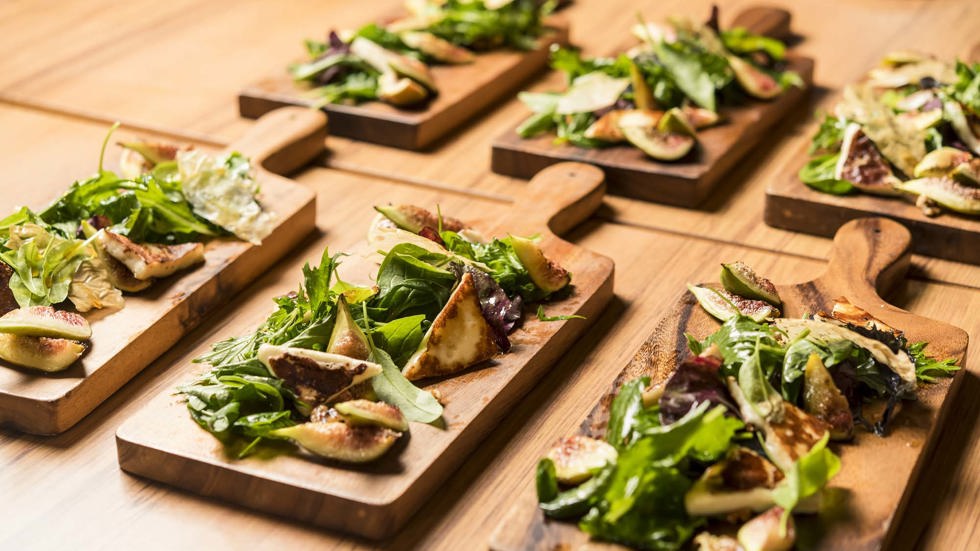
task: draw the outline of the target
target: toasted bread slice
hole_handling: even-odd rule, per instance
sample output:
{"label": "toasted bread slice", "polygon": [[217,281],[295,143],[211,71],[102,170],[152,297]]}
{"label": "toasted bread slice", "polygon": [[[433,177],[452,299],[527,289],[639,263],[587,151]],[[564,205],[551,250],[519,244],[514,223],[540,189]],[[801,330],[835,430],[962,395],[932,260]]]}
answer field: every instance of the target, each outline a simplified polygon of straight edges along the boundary
{"label": "toasted bread slice", "polygon": [[145,280],[165,277],[198,263],[203,262],[204,258],[204,248],[202,243],[189,243],[173,245],[139,244],[135,243],[126,237],[106,230],[102,235],[101,243],[107,253],[125,265],[132,273],[136,279]]}
{"label": "toasted bread slice", "polygon": [[491,359],[499,350],[492,336],[492,329],[483,316],[477,292],[471,274],[465,273],[444,307],[428,330],[418,350],[409,360],[403,370],[403,374],[410,380],[415,380],[452,374],[483,361]]}

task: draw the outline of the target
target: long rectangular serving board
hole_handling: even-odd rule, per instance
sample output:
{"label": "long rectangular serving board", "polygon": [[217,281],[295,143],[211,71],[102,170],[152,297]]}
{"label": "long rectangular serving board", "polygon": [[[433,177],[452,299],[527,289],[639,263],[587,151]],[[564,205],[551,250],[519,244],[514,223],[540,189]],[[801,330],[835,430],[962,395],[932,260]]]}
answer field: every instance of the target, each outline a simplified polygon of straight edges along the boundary
{"label": "long rectangular serving board", "polygon": [[804,142],[792,159],[800,159],[799,164],[787,166],[783,177],[775,180],[766,189],[764,217],[765,223],[773,227],[823,236],[831,236],[844,224],[853,219],[869,216],[884,216],[900,222],[912,232],[914,253],[980,266],[980,217],[972,217],[946,211],[935,217],[927,216],[911,202],[894,197],[881,197],[865,194],[837,196],[813,190],[800,181],[797,174],[809,156]]}
{"label": "long rectangular serving board", "polygon": [[[544,252],[574,274],[572,294],[547,306],[548,315],[581,315],[587,318],[544,323],[529,312],[522,327],[510,336],[514,348],[487,364],[424,386],[443,397],[445,427],[411,423],[411,435],[379,461],[357,468],[292,454],[236,460],[226,456],[220,443],[191,420],[184,404],[168,390],[121,426],[117,433],[118,459],[123,470],[195,492],[305,523],[378,539],[395,533],[533,385],[538,384],[558,357],[585,332],[612,297],[613,261],[556,237],[588,217],[601,203],[605,188],[601,171],[591,166],[567,163],[540,173],[529,186],[527,198],[505,210],[475,204],[468,210],[444,214],[455,216],[487,235],[541,235]],[[378,267],[356,251],[339,267],[342,279],[363,283]],[[363,219],[350,221],[366,228],[374,213],[365,212]],[[295,288],[294,282],[283,285],[283,294]],[[373,253],[364,243],[360,253]]]}
{"label": "long rectangular serving board", "polygon": [[[926,510],[907,515],[914,482],[922,469],[937,465],[932,453],[944,417],[950,415],[966,371],[961,370],[954,378],[920,386],[915,402],[902,402],[884,438],[859,429],[852,443],[831,446],[841,456],[842,470],[829,484],[834,496],[817,516],[797,515],[797,549],[831,551],[841,550],[858,551],[912,547],[931,513]],[[935,357],[964,359],[968,341],[967,332],[943,322],[927,319],[888,304],[879,294],[898,286],[910,265],[910,232],[897,223],[883,218],[866,218],[850,222],[837,232],[828,268],[818,279],[809,282],[777,286],[787,318],[832,309],[834,301],[842,296],[891,326],[903,330],[910,342],[929,341],[927,352]],[[680,361],[688,355],[685,332],[702,339],[720,327],[687,291],[657,324],[655,329],[617,378],[610,392],[601,398],[582,424],[579,433],[599,438],[604,437],[610,405],[623,382],[649,375],[652,385],[670,378]],[[537,505],[533,484],[529,479],[526,491],[506,515],[493,534],[490,547],[496,551],[530,551],[592,549],[619,550],[619,545],[593,543],[575,524],[546,519]]]}
{"label": "long rectangular serving board", "polygon": [[[491,168],[496,173],[525,179],[551,164],[566,161],[576,161],[597,165],[605,171],[610,192],[644,200],[694,208],[709,195],[726,172],[753,147],[765,138],[765,131],[781,120],[806,97],[812,84],[814,63],[812,59],[789,55],[787,59],[789,68],[799,74],[806,84],[805,88],[791,88],[772,101],[752,101],[742,106],[721,108],[724,123],[698,132],[698,144],[693,152],[683,159],[672,163],[655,161],[636,148],[628,145],[617,145],[599,149],[587,149],[568,144],[556,145],[551,133],[526,140],[517,134],[516,125],[493,143]],[[790,13],[773,8],[751,8],[739,13],[732,25],[745,27],[757,33],[783,38],[789,35]],[[625,51],[625,45],[614,52]]]}
{"label": "long rectangular serving board", "polygon": [[259,247],[233,239],[214,239],[205,244],[205,264],[162,280],[143,293],[125,296],[125,306],[120,310],[87,314],[93,330],[90,350],[75,364],[62,372],[46,374],[0,362],[0,423],[32,434],[57,434],[69,429],[203,320],[213,307],[230,298],[281,257],[315,228],[315,196],[313,192],[274,173],[287,173],[305,164],[322,151],[326,132],[326,118],[322,113],[293,108],[275,112],[260,120],[246,136],[227,149],[251,156],[262,191],[259,198],[262,205],[277,215],[276,227]]}
{"label": "long rectangular serving board", "polygon": [[[437,65],[430,68],[439,91],[437,96],[420,108],[401,108],[377,101],[353,105],[329,104],[323,107],[330,117],[332,135],[410,150],[424,150],[490,106],[512,94],[528,79],[547,66],[550,45],[568,43],[568,26],[559,16],[548,19],[549,30],[539,41],[537,48],[531,51],[502,50],[479,53],[473,63],[460,65]],[[269,76],[247,86],[239,93],[239,112],[246,118],[256,118],[271,110],[285,105],[312,106],[316,102],[308,96],[305,89],[295,83],[288,73],[284,64]]]}

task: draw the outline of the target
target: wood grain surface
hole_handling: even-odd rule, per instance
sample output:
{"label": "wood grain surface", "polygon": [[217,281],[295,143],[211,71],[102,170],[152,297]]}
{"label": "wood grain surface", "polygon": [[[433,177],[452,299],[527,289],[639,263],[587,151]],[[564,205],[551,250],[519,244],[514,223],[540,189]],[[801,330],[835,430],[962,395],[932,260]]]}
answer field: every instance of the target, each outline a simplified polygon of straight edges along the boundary
{"label": "wood grain surface", "polygon": [[[518,204],[490,223],[477,223],[472,213],[441,211],[460,218],[489,235],[541,235],[544,253],[574,274],[572,295],[547,306],[550,315],[583,315],[587,319],[545,323],[528,314],[521,328],[511,335],[513,349],[488,364],[425,386],[443,398],[445,427],[413,423],[408,441],[369,466],[345,466],[295,454],[279,454],[272,458],[262,454],[239,460],[228,457],[219,441],[196,425],[187,413],[186,405],[168,390],[116,432],[120,466],[126,471],[193,491],[296,520],[372,538],[384,538],[396,533],[484,436],[592,323],[612,297],[613,264],[610,260],[558,239],[552,230],[567,231],[590,216],[601,202],[605,185],[601,171],[587,165],[568,163],[553,166],[535,177],[529,187],[531,202]],[[343,260],[339,273],[345,281],[369,285],[376,268],[372,246],[365,244]],[[365,229],[375,213],[369,209],[358,218]]]}
{"label": "wood grain surface", "polygon": [[[888,51],[916,36],[916,46],[941,56],[961,55],[980,22],[980,4],[970,0],[777,0],[765,3],[790,9],[800,42],[793,48],[816,61],[815,88],[806,105],[771,130],[778,138],[750,151],[697,210],[608,196],[597,217],[576,228],[567,239],[616,261],[616,299],[595,324],[509,414],[426,503],[400,533],[382,544],[389,549],[483,549],[496,522],[533,482],[533,463],[560,437],[571,433],[663,316],[685,282],[715,280],[718,258],[741,258],[777,281],[802,281],[818,275],[830,250],[830,239],[767,227],[762,220],[765,187],[781,177],[808,135],[812,112],[832,107],[835,90],[856,79]],[[316,232],[69,431],[56,437],[34,437],[0,428],[0,494],[0,515],[10,521],[0,532],[0,548],[127,548],[372,549],[377,545],[154,484],[119,471],[114,436],[117,427],[155,397],[195,375],[190,362],[221,336],[247,332],[268,315],[272,297],[294,283],[304,261],[316,262],[324,247],[346,249],[364,237],[358,219],[378,199],[440,205],[446,211],[474,210],[491,219],[520,196],[527,182],[494,174],[489,169],[491,142],[526,116],[524,105],[512,100],[457,129],[432,152],[411,152],[331,136],[322,168],[308,169],[295,178],[318,194]],[[13,188],[26,204],[43,204],[77,176],[93,170],[92,148],[112,121],[220,148],[240,138],[255,122],[238,118],[237,92],[259,72],[302,54],[296,36],[320,36],[330,27],[352,27],[396,9],[402,0],[186,1],[37,0],[0,2],[0,44],[4,52],[0,74],[0,197]],[[980,403],[963,402],[941,432],[932,468],[922,472],[908,514],[926,519],[927,531],[895,548],[972,551],[980,533]],[[914,255],[908,279],[889,299],[893,304],[927,317],[948,320],[980,336],[980,267]],[[570,23],[571,40],[590,55],[604,55],[620,45],[639,10],[651,21],[676,13],[707,14],[714,0],[580,0],[561,13]],[[965,395],[980,392],[980,348],[969,349]],[[721,1],[722,23],[758,0]],[[527,87],[535,91],[555,90],[563,84],[548,72]]]}
{"label": "wood grain surface", "polygon": [[[557,17],[548,21],[549,29],[539,40],[536,48],[528,52],[501,50],[477,54],[475,62],[458,65],[436,65],[431,67],[432,77],[438,88],[438,95],[420,107],[402,108],[384,102],[376,101],[355,105],[329,104],[322,108],[330,115],[333,134],[377,144],[413,150],[425,149],[493,104],[512,95],[532,76],[546,68],[551,44],[567,44],[568,26]],[[242,117],[256,118],[273,109],[287,105],[312,106],[316,101],[309,96],[310,88],[295,83],[282,63],[271,75],[244,88],[239,95],[239,107]]]}
{"label": "wood grain surface", "polygon": [[[160,281],[144,292],[126,296],[125,308],[111,312],[93,312],[86,315],[92,326],[91,348],[83,358],[64,371],[46,374],[0,361],[0,423],[34,434],[55,434],[67,430],[200,322],[214,306],[234,294],[307,235],[314,228],[315,196],[307,190],[266,170],[291,171],[307,163],[320,151],[325,135],[325,116],[294,108],[271,114],[231,148],[252,156],[259,169],[256,177],[264,190],[259,199],[264,207],[277,215],[275,228],[259,247],[235,239],[215,239],[205,243],[205,264]],[[97,159],[98,141],[90,144],[92,159]],[[69,182],[62,182],[62,189],[67,189]],[[48,198],[54,200],[62,191]],[[36,209],[44,204],[31,204]]]}
{"label": "wood grain surface", "polygon": [[[813,81],[814,60],[797,56],[791,52],[787,57],[788,69],[800,74],[806,88],[791,87],[772,101],[750,100],[742,105],[720,108],[722,122],[717,126],[698,131],[697,144],[690,154],[675,162],[660,162],[652,159],[636,147],[626,144],[594,149],[588,149],[569,144],[556,145],[552,132],[526,139],[518,135],[514,126],[493,142],[491,168],[495,173],[526,179],[543,168],[558,162],[569,161],[585,162],[601,167],[605,172],[612,193],[640,199],[687,207],[697,206],[708,196],[721,178],[755,145],[772,137],[767,131],[803,100]],[[745,27],[755,32],[785,39],[789,37],[790,13],[782,9],[753,7],[736,16],[731,25]]]}
{"label": "wood grain surface", "polygon": [[[798,549],[867,551],[895,547],[898,528],[903,527],[905,537],[917,538],[926,520],[920,515],[904,515],[911,498],[910,487],[919,471],[929,467],[930,452],[935,445],[941,416],[948,417],[955,406],[955,387],[962,385],[963,371],[954,378],[919,387],[916,402],[904,402],[890,425],[887,437],[879,437],[858,428],[853,442],[832,445],[841,458],[843,468],[830,485],[835,496],[831,507],[823,508],[818,516],[797,516]],[[791,285],[778,285],[784,316],[797,318],[809,313],[832,311],[836,299],[844,298],[893,327],[901,329],[912,342],[929,341],[929,352],[937,357],[964,360],[968,342],[968,333],[947,323],[925,318],[892,306],[879,295],[897,287],[908,269],[911,241],[907,228],[885,218],[864,218],[849,222],[838,230],[827,270],[815,280]],[[692,294],[685,292],[676,305],[657,324],[655,329],[616,379],[610,392],[601,398],[581,426],[579,433],[603,439],[612,402],[622,383],[648,375],[651,385],[663,384],[674,372],[681,361],[689,356],[686,333],[703,340],[721,325],[701,308]],[[492,538],[490,548],[500,551],[567,549],[583,549],[590,546],[589,537],[573,523],[547,520],[538,508],[530,485],[525,495],[502,520]]]}

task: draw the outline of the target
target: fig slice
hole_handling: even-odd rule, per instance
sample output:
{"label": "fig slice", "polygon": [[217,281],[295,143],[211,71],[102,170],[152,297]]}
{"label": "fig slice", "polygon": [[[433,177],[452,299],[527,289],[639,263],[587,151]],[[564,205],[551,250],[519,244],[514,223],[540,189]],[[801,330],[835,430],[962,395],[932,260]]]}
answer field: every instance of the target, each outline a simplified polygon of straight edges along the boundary
{"label": "fig slice", "polygon": [[952,127],[956,134],[969,149],[974,153],[980,155],[980,139],[975,135],[967,117],[959,103],[955,101],[948,101],[944,103],[944,111]]}
{"label": "fig slice", "polygon": [[34,306],[12,310],[0,318],[0,333],[6,333],[24,336],[61,338],[82,341],[90,339],[92,332],[88,321],[80,315],[72,312],[57,310],[49,306]]}
{"label": "fig slice", "polygon": [[785,531],[782,526],[783,509],[779,507],[773,507],[745,523],[737,532],[737,539],[743,551],[790,551],[795,545],[795,526],[791,515],[788,519]]}
{"label": "fig slice", "polygon": [[953,179],[963,184],[970,186],[975,186],[980,185],[980,158],[972,158],[965,162],[958,164],[952,171],[950,175]]}
{"label": "fig slice", "polygon": [[925,197],[953,211],[970,215],[980,214],[980,188],[965,185],[951,178],[941,177],[924,177],[897,184],[900,190]]}
{"label": "fig slice", "polygon": [[384,73],[379,77],[378,86],[378,98],[383,101],[398,106],[402,106],[411,105],[425,100],[429,95],[425,87],[410,78],[397,76],[393,73]]}
{"label": "fig slice", "polygon": [[693,125],[695,129],[700,129],[712,126],[719,122],[720,118],[719,113],[703,108],[689,105],[685,105],[680,108],[689,122]]}
{"label": "fig slice", "polygon": [[780,313],[779,309],[762,300],[753,300],[738,296],[724,290],[705,286],[697,286],[688,284],[688,289],[695,297],[706,312],[723,322],[737,315],[744,315],[757,322],[762,322],[766,320],[779,317]]}
{"label": "fig slice", "polygon": [[408,422],[399,408],[388,403],[361,399],[356,399],[335,404],[334,408],[340,416],[352,425],[368,425],[382,427],[405,433],[409,427]]}
{"label": "fig slice", "polygon": [[805,366],[803,395],[804,411],[829,424],[831,440],[849,440],[853,434],[854,424],[848,401],[833,381],[832,377],[818,354],[811,354]]}
{"label": "fig slice", "polygon": [[48,372],[55,372],[64,370],[80,358],[86,349],[85,345],[74,340],[59,338],[26,336],[9,333],[0,333],[0,358],[16,365],[33,368]]}
{"label": "fig slice", "polygon": [[721,283],[727,291],[748,299],[762,300],[776,306],[781,305],[781,300],[773,283],[767,279],[756,274],[752,268],[740,261],[727,264],[722,264]]}
{"label": "fig slice", "polygon": [[675,133],[689,136],[696,137],[695,128],[681,109],[675,108],[671,108],[661,117],[657,124],[657,129],[662,132],[667,133]]}
{"label": "fig slice", "polygon": [[751,96],[758,99],[771,99],[776,97],[782,92],[782,88],[774,78],[754,66],[748,62],[734,55],[728,55],[727,60],[734,73],[736,80],[741,87]]}
{"label": "fig slice", "polygon": [[947,175],[955,168],[959,165],[968,161],[972,158],[971,154],[965,151],[950,147],[941,147],[926,154],[918,163],[915,167],[913,174],[915,178],[919,178],[931,176],[943,176]]}
{"label": "fig slice", "polygon": [[621,125],[620,128],[626,140],[654,159],[662,161],[672,161],[680,159],[687,155],[693,148],[696,140],[688,135],[673,133],[665,133],[658,130],[637,126]]}
{"label": "fig slice", "polygon": [[552,460],[555,466],[557,481],[569,485],[577,485],[591,478],[594,474],[608,463],[614,462],[618,456],[616,449],[607,442],[585,436],[577,435],[562,440],[547,453],[546,457]]}
{"label": "fig slice", "polygon": [[862,130],[860,125],[856,123],[850,123],[845,129],[839,160],[835,168],[835,178],[839,180],[845,180],[852,183],[862,191],[873,194],[894,196],[899,194],[895,187],[900,181],[894,175],[887,162],[874,143]]}
{"label": "fig slice", "polygon": [[637,109],[644,110],[652,110],[656,108],[656,102],[650,87],[635,61],[631,59],[630,66],[630,75],[634,96],[634,101]]}
{"label": "fig slice", "polygon": [[300,446],[317,455],[342,462],[353,463],[366,463],[377,459],[383,455],[392,447],[401,434],[389,429],[376,426],[353,426],[343,422],[309,422],[270,431],[271,435],[292,440]]}
{"label": "fig slice", "polygon": [[367,360],[371,352],[370,345],[364,333],[354,320],[346,299],[343,294],[337,298],[336,319],[326,348],[326,352],[360,360]]}
{"label": "fig slice", "polygon": [[[382,214],[399,228],[417,234],[425,227],[430,227],[434,229],[439,229],[439,217],[428,210],[412,205],[401,204],[397,205],[390,205],[374,206],[375,210]],[[443,216],[441,221],[443,230],[459,232],[466,227],[462,222],[454,218]]]}
{"label": "fig slice", "polygon": [[529,239],[515,236],[511,236],[511,243],[520,262],[528,271],[533,282],[544,291],[550,294],[558,291],[569,285],[571,281],[571,276],[568,271],[555,262],[547,258],[535,242]]}

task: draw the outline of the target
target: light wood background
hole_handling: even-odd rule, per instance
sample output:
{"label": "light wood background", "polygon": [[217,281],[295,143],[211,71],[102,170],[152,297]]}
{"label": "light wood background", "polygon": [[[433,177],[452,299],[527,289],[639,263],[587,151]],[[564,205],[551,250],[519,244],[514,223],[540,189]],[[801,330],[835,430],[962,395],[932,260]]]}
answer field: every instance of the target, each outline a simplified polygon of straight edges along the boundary
{"label": "light wood background", "polygon": [[[285,260],[236,297],[68,433],[51,439],[0,430],[0,548],[142,548],[357,549],[370,544],[206,500],[126,475],[117,469],[114,430],[150,398],[188,378],[181,367],[215,340],[251,329],[269,313],[272,297],[294,287],[303,261],[318,259],[324,245],[339,250],[362,239],[365,210],[380,200],[441,204],[445,213],[472,203],[503,204],[519,199],[525,182],[489,173],[490,143],[527,113],[521,105],[510,101],[472,123],[430,153],[411,153],[329,137],[324,166],[300,173],[296,179],[318,192],[318,235],[307,240]],[[265,70],[302,54],[300,40],[335,26],[353,26],[395,8],[397,0],[276,2],[253,0],[174,1],[40,0],[0,2],[0,211],[21,204],[41,205],[71,181],[92,171],[108,121],[114,120],[219,147],[242,135],[252,122],[236,118],[235,93]],[[570,234],[570,240],[613,258],[617,262],[616,299],[589,335],[568,353],[392,542],[387,548],[483,549],[495,523],[531,482],[535,461],[558,437],[571,433],[689,281],[715,280],[719,262],[740,258],[778,281],[804,281],[820,273],[830,240],[767,228],[761,220],[765,185],[799,163],[795,154],[811,127],[810,110],[833,104],[833,92],[817,90],[807,111],[787,120],[772,133],[773,144],[756,148],[700,211],[609,198],[600,215]],[[980,4],[969,0],[771,1],[792,10],[801,53],[817,59],[815,82],[833,91],[858,77],[889,49],[914,46],[944,55],[965,54],[980,23]],[[920,483],[910,513],[931,519],[923,540],[909,546],[947,551],[973,549],[980,538],[980,404],[968,398],[943,432],[935,463]],[[890,300],[897,306],[956,324],[980,338],[980,267],[916,257],[910,281]],[[639,8],[651,21],[682,9],[693,14],[707,13],[709,1],[578,0],[566,13],[572,25],[571,38],[591,53],[607,53],[620,45]],[[980,353],[975,345],[968,353],[967,397],[980,393]],[[752,2],[724,2],[722,21]],[[532,86],[541,90],[561,86],[560,78],[545,76]]]}

